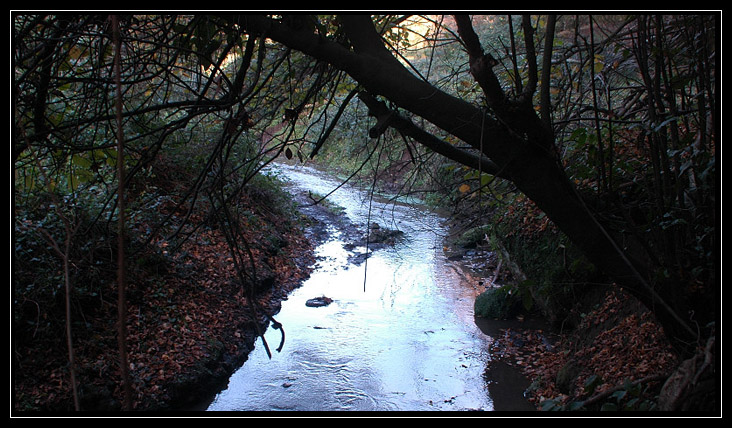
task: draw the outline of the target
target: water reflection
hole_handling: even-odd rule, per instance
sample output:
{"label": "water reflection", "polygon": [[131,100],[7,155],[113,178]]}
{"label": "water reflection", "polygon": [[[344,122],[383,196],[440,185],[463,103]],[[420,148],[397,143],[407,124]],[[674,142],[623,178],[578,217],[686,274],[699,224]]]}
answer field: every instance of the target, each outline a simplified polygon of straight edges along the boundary
{"label": "water reflection", "polygon": [[[276,319],[283,324],[287,337],[284,349],[269,359],[261,346],[257,346],[245,364],[231,377],[228,387],[217,396],[208,409],[214,411],[259,411],[282,410],[318,411],[349,410],[363,411],[493,410],[493,402],[487,391],[483,376],[487,357],[483,352],[487,338],[475,325],[472,318],[473,288],[460,286],[460,277],[447,264],[441,250],[441,218],[424,210],[375,201],[370,206],[363,193],[344,185],[328,199],[344,208],[351,221],[363,226],[368,218],[388,227],[396,225],[405,232],[406,240],[392,248],[379,249],[360,266],[349,265],[348,257],[363,249],[346,250],[344,237],[334,230],[333,238],[318,248],[319,265],[308,280],[285,300]],[[295,185],[325,195],[339,185],[314,171],[283,166],[281,170]],[[325,307],[307,307],[305,301],[322,295],[334,300]],[[279,332],[270,330],[265,337],[272,343],[279,343]]]}

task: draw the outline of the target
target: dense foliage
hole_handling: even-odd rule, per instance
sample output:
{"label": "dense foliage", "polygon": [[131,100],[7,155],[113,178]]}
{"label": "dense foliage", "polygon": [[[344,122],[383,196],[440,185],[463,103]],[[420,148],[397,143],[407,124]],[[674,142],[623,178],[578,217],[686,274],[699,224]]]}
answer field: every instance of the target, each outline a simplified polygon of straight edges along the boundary
{"label": "dense foliage", "polygon": [[[269,275],[258,268],[254,253],[282,248],[280,241],[253,245],[250,231],[264,215],[245,202],[262,191],[261,169],[280,155],[306,163],[311,158],[338,163],[347,177],[363,170],[383,176],[392,191],[414,195],[462,213],[469,227],[489,225],[488,234],[511,249],[542,295],[565,296],[568,271],[571,285],[599,280],[607,287],[619,285],[654,311],[678,351],[690,356],[713,335],[719,311],[718,217],[719,197],[718,17],[713,15],[522,16],[280,15],[126,15],[13,14],[12,41],[13,283],[14,367],[20,367],[42,337],[64,337],[68,377],[62,382],[75,388],[74,339],[100,333],[84,328],[92,317],[105,318],[107,341],[116,325],[127,325],[125,263],[136,283],[135,272],[161,268],[164,260],[214,229],[219,231],[245,295]],[[539,248],[534,257],[526,252],[527,243]],[[89,312],[96,304],[104,313]],[[286,200],[277,209],[288,212]]]}

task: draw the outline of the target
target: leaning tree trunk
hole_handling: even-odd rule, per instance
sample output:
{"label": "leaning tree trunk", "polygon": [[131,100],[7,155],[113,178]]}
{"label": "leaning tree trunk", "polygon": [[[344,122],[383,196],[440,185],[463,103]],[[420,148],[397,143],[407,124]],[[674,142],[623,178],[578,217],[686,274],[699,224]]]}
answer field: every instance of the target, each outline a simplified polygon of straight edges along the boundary
{"label": "leaning tree trunk", "polygon": [[[483,109],[446,93],[410,73],[385,47],[369,16],[340,16],[341,23],[351,43],[352,49],[325,39],[302,27],[294,28],[283,22],[257,16],[231,17],[249,33],[262,34],[289,47],[300,51],[346,72],[372,96],[383,96],[393,104],[424,119],[483,153],[493,167],[490,173],[511,181],[546,214],[559,229],[582,250],[589,260],[652,310],[676,349],[687,355],[696,348],[697,331],[689,326],[685,301],[675,297],[676,284],[651,284],[653,269],[618,245],[610,234],[584,202],[567,176],[556,153],[552,132],[536,114],[530,101],[535,87],[530,85],[524,96],[516,100],[507,100],[492,69],[497,62],[478,47],[472,29],[463,27],[461,34],[470,53],[471,72],[485,93],[489,109]],[[428,144],[440,144],[432,135]],[[404,127],[404,121],[391,122]],[[396,111],[386,115],[399,116]]]}

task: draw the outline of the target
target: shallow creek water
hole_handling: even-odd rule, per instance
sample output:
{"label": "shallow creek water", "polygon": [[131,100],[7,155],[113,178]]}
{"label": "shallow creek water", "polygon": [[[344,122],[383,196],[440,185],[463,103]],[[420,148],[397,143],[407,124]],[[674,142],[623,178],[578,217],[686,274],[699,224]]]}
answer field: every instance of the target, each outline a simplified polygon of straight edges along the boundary
{"label": "shallow creek water", "polygon": [[[486,351],[492,338],[477,327],[473,314],[473,302],[477,291],[445,256],[443,250],[444,218],[417,206],[367,197],[369,193],[346,185],[335,191],[327,200],[343,208],[348,219],[362,230],[370,223],[404,232],[404,239],[395,245],[374,250],[363,263],[352,264],[352,256],[366,253],[366,247],[351,247],[343,231],[330,224],[330,237],[317,248],[318,264],[308,280],[290,294],[275,318],[283,325],[286,335],[284,348],[269,359],[260,341],[243,366],[231,376],[228,386],[216,396],[208,407],[209,411],[397,411],[532,410],[521,394],[526,382],[509,369],[485,372],[490,358]],[[322,195],[329,193],[341,183],[311,168],[276,165],[274,172],[290,180],[292,186]],[[329,306],[307,307],[306,300],[321,296],[333,299]],[[280,331],[270,328],[265,336],[271,345],[280,343]]]}

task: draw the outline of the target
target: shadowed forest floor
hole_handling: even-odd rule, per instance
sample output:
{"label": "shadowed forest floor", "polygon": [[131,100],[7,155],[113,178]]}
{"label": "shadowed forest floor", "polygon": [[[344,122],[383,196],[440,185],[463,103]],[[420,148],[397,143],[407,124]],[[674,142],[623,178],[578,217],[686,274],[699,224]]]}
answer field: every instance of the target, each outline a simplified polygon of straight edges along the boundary
{"label": "shadowed forest floor", "polygon": [[[192,224],[208,225],[185,242],[175,255],[167,256],[167,241],[156,241],[149,252],[166,256],[149,258],[154,262],[138,263],[130,274],[128,329],[129,361],[133,384],[133,409],[141,411],[189,410],[217,392],[247,357],[259,335],[271,322],[265,314],[276,317],[281,301],[308,276],[314,262],[312,249],[325,232],[324,223],[310,215],[277,212],[267,209],[266,196],[257,193],[245,194],[239,205],[255,215],[249,216],[246,234],[257,270],[267,277],[251,296],[239,282],[231,255],[221,231],[206,222],[204,212],[197,212],[189,218]],[[651,315],[633,300],[618,292],[611,292],[582,318],[581,326],[567,333],[532,329],[502,329],[489,350],[494,359],[515,367],[532,383],[525,394],[538,409],[557,409],[571,401],[597,399],[600,405],[610,401],[639,411],[652,403],[666,377],[678,366],[678,360]],[[85,326],[74,331],[78,386],[82,410],[97,412],[120,411],[121,396],[114,321],[116,310],[111,293],[95,302],[79,302]],[[48,412],[70,412],[73,408],[64,335],[43,335],[24,340],[13,349],[16,354],[13,381],[15,396],[13,411]],[[319,215],[338,222],[338,214],[318,205]],[[267,344],[272,352],[279,344]]]}
{"label": "shadowed forest floor", "polygon": [[579,328],[565,334],[535,329],[504,329],[492,346],[491,353],[500,361],[504,361],[520,370],[532,382],[525,394],[540,410],[557,410],[568,403],[591,399],[597,408],[609,402],[609,408],[620,410],[650,410],[665,380],[676,368],[679,361],[660,328],[654,321],[650,313],[642,308],[637,302],[619,292],[612,291],[590,312],[585,315]]}
{"label": "shadowed forest floor", "polygon": [[[309,219],[273,209],[267,194],[251,192],[244,194],[239,202],[240,211],[250,214],[243,221],[243,232],[260,278],[251,293],[239,282],[230,251],[221,230],[206,217],[206,209],[195,210],[189,219],[190,225],[199,228],[174,254],[168,254],[169,243],[162,239],[154,240],[130,262],[128,273],[128,314],[127,321],[129,362],[133,393],[132,410],[166,410],[187,409],[219,390],[231,373],[243,363],[262,330],[271,323],[266,315],[275,316],[282,300],[309,275],[313,261],[313,242],[306,234],[304,223]],[[80,406],[81,411],[105,412],[121,410],[122,395],[120,381],[116,332],[116,290],[114,280],[114,266],[107,266],[103,275],[108,283],[95,299],[74,297],[73,336]],[[14,394],[12,410],[18,412],[70,412],[74,410],[65,334],[57,327],[38,328],[34,332],[20,323],[14,326],[12,385]],[[187,207],[171,203],[160,206],[160,216],[171,210],[177,210],[177,215],[186,215]],[[51,325],[63,325],[63,316],[59,314]],[[31,304],[24,302],[21,320]],[[273,353],[278,344],[269,344]],[[32,271],[18,274],[33,276]]]}

